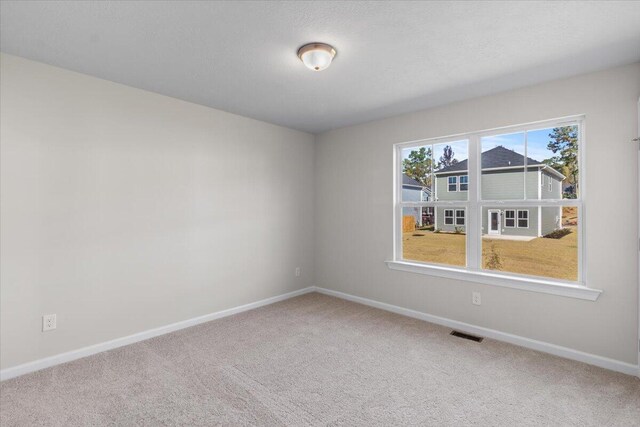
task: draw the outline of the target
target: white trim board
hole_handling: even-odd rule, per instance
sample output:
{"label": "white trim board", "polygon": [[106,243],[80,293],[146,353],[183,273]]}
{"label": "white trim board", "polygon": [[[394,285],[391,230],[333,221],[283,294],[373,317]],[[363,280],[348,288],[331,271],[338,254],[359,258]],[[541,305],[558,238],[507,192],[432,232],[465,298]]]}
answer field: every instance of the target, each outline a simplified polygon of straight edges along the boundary
{"label": "white trim board", "polygon": [[0,375],[0,381],[2,381],[47,368],[62,364],[99,353],[135,343],[186,328],[243,312],[278,302],[314,291],[315,287],[309,287],[246,304],[178,322],[119,338],[63,353],[1,370]]}
{"label": "white trim board", "polygon": [[640,370],[639,366],[617,360],[580,351],[495,330],[421,312],[337,291],[319,287],[315,287],[315,291],[327,295],[343,299],[406,316],[458,330],[468,333],[481,336],[565,358],[634,376],[640,376]]}
{"label": "white trim board", "polygon": [[640,376],[640,367],[627,363],[531,339],[428,314],[397,306],[324,288],[312,286],[295,291],[236,307],[182,321],[101,343],[4,369],[0,371],[0,382],[9,379],[92,355],[124,346],[193,326],[278,302],[314,291],[347,300],[440,325],[543,352],[635,376]]}

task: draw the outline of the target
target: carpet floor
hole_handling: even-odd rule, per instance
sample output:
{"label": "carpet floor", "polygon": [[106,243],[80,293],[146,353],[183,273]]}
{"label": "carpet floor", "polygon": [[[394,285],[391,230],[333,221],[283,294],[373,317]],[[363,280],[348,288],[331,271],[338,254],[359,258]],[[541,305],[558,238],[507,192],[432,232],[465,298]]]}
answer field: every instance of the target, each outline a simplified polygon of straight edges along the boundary
{"label": "carpet floor", "polygon": [[485,425],[622,426],[640,425],[640,379],[492,340],[477,343],[450,336],[449,329],[347,301],[312,293],[30,374],[0,383],[0,422],[1,426],[179,425],[183,426],[244,425],[363,425]]}

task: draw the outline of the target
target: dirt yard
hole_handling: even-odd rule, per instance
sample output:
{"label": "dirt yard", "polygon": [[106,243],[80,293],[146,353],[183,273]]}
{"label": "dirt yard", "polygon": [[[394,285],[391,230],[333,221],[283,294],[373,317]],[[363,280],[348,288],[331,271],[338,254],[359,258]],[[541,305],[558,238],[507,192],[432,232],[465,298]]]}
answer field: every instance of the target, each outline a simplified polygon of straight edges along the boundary
{"label": "dirt yard", "polygon": [[[578,261],[577,232],[574,226],[568,226],[573,232],[559,239],[539,238],[526,242],[522,241],[483,239],[483,268],[488,268],[488,264],[492,250],[497,254],[498,263],[493,263],[495,270],[574,281],[577,280]],[[465,246],[466,235],[447,234],[424,231],[416,231],[403,234],[403,259],[457,266],[465,266],[466,259]]]}

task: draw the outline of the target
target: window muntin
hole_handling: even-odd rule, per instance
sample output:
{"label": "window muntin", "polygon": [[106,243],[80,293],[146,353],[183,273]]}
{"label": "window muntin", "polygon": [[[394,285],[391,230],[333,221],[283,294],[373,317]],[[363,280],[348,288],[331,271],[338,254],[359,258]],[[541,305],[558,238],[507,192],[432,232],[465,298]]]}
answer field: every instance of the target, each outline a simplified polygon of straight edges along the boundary
{"label": "window muntin", "polygon": [[459,191],[468,191],[468,175],[463,175],[459,177]]}
{"label": "window muntin", "polygon": [[[530,233],[531,237],[515,235],[524,243],[541,241],[543,232],[558,229],[564,220],[563,215],[557,212],[553,215],[539,212],[556,211],[570,205],[580,212],[584,209],[578,190],[580,178],[577,163],[560,169],[572,171],[575,181],[569,182],[562,173],[552,168],[548,164],[562,159],[551,159],[561,153],[556,140],[551,141],[551,135],[567,135],[567,127],[577,135],[576,147],[580,147],[581,129],[581,118],[561,121],[513,127],[514,131],[491,132],[487,131],[469,134],[463,137],[469,141],[468,151],[472,157],[458,157],[458,168],[464,167],[463,173],[453,174],[435,163],[433,170],[433,188],[436,195],[425,205],[434,206],[435,229],[444,235],[456,231],[466,236],[465,248],[467,265],[471,272],[486,269],[484,259],[486,239],[497,240],[494,234],[499,233],[501,241],[511,233]],[[496,136],[506,135],[516,141],[508,148],[517,154],[522,153],[520,165],[511,163],[509,172],[517,170],[516,181],[522,184],[522,189],[517,191],[517,199],[511,194],[492,195],[483,186],[487,177],[504,171],[480,167],[483,157],[489,148],[487,141],[498,142]],[[575,254],[570,255],[579,260],[576,264],[577,274],[552,273],[544,274],[531,270],[520,271],[516,268],[493,269],[500,273],[540,277],[584,284],[584,278],[580,269],[582,253],[581,227],[575,224],[571,236],[574,241]],[[490,237],[487,223],[488,208],[498,212],[499,227],[492,225],[492,233]],[[396,260],[407,259],[402,250],[402,240],[397,238]],[[449,176],[456,176],[456,192],[449,192]],[[445,138],[436,143],[423,143],[423,145],[433,147],[447,145]],[[456,217],[456,211],[464,208],[464,226],[459,225],[463,220]],[[466,183],[460,177],[468,175],[467,191],[460,185]],[[421,262],[441,264],[441,262],[422,258]],[[529,251],[540,258],[539,262],[546,262],[539,252]],[[420,144],[410,143],[397,146],[415,147]],[[550,142],[554,142],[555,153],[548,149]],[[580,161],[579,153],[575,150],[574,162]],[[479,177],[479,182],[474,186],[474,177]],[[445,264],[461,265],[457,263],[445,262]],[[463,203],[458,209],[453,205]],[[551,181],[551,191],[547,190]],[[442,251],[448,249],[443,245]]]}
{"label": "window muntin", "polygon": [[455,225],[458,226],[464,226],[465,224],[465,210],[463,209],[459,209],[455,211]]}
{"label": "window muntin", "polygon": [[517,212],[518,220],[517,222],[518,224],[517,228],[529,228],[529,210],[518,210]]}
{"label": "window muntin", "polygon": [[448,192],[456,192],[457,190],[457,176],[449,176],[448,179]]}
{"label": "window muntin", "polygon": [[505,228],[515,228],[516,226],[515,217],[515,213],[516,211],[512,209],[509,209],[504,211],[504,216]]}
{"label": "window muntin", "polygon": [[452,209],[445,209],[444,212],[444,224],[447,225],[453,225],[454,223],[454,210]]}

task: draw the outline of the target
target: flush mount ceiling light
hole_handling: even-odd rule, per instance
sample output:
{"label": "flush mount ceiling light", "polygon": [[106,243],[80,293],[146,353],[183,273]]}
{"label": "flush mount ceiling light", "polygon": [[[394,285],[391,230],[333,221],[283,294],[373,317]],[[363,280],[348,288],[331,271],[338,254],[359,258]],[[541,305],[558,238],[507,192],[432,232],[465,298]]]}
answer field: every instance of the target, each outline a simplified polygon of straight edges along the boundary
{"label": "flush mount ceiling light", "polygon": [[298,52],[298,56],[305,65],[310,69],[316,71],[321,71],[329,67],[337,52],[332,46],[324,43],[310,43],[299,48]]}

